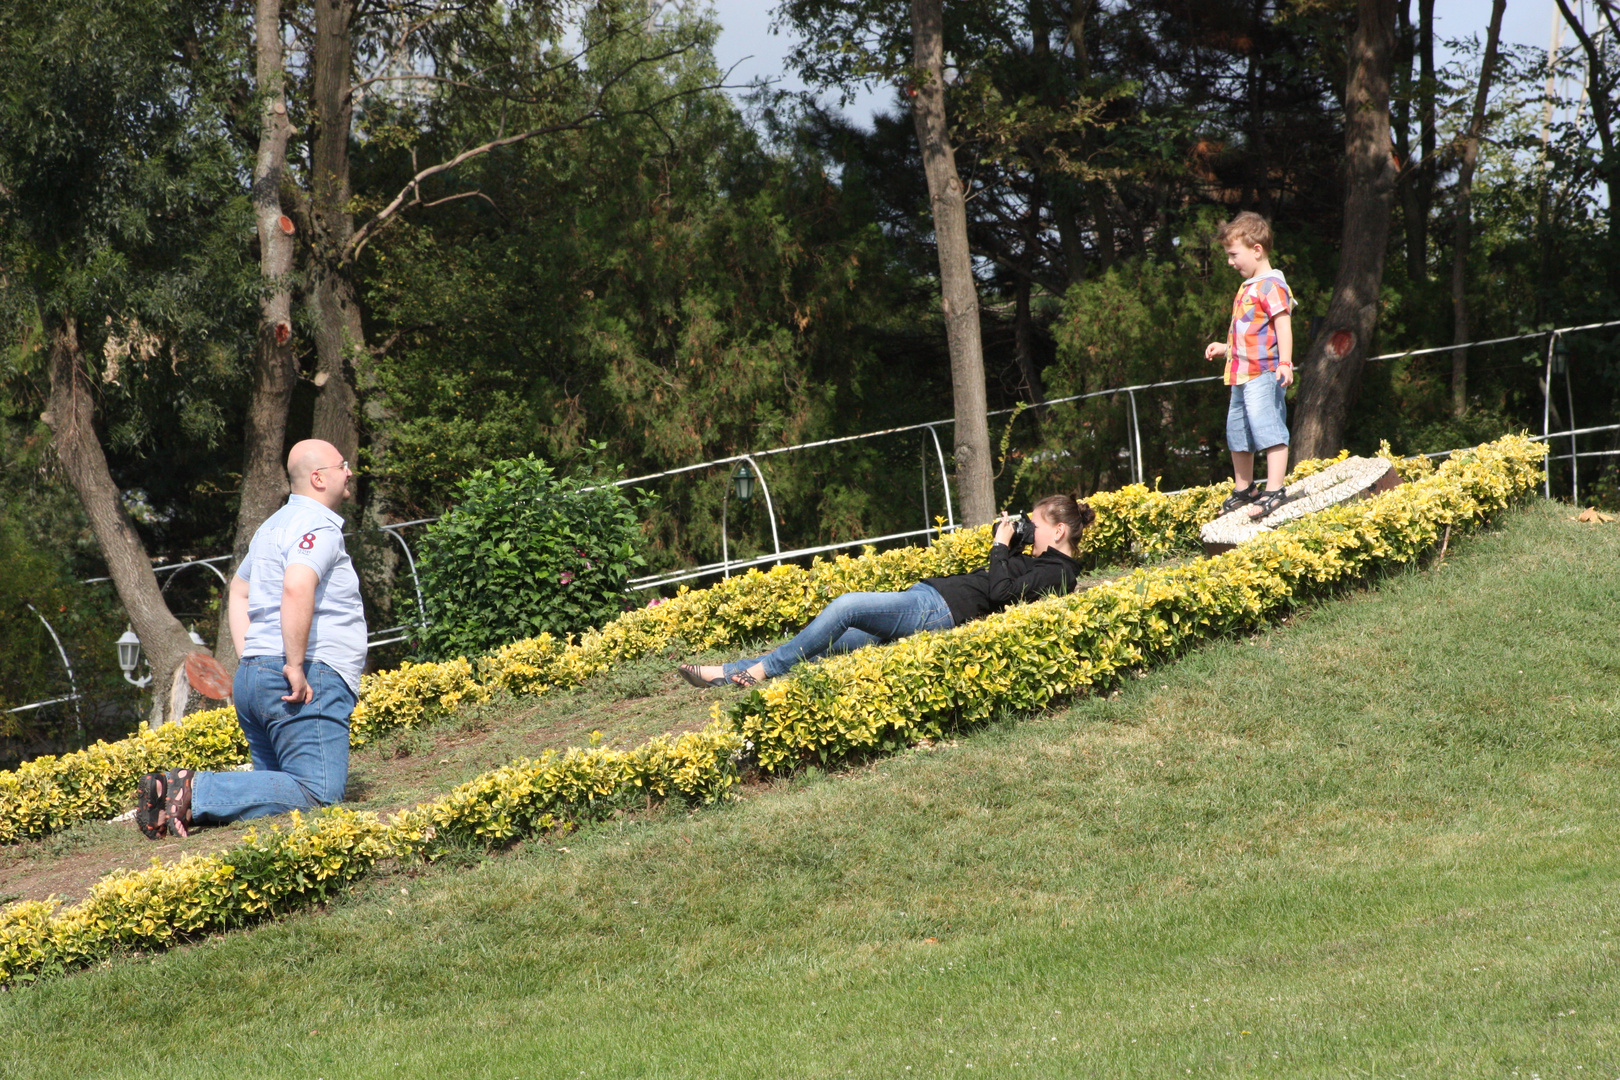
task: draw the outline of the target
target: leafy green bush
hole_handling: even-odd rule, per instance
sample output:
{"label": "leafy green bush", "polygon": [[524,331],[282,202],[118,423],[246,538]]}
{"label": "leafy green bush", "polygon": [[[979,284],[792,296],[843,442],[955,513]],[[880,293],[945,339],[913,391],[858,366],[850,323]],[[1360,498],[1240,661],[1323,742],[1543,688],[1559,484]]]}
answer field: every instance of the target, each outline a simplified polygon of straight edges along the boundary
{"label": "leafy green bush", "polygon": [[562,637],[608,622],[624,608],[626,582],[632,569],[645,564],[638,550],[641,537],[638,519],[623,490],[582,471],[559,477],[546,462],[531,456],[493,463],[489,469],[476,471],[458,484],[456,507],[428,529],[419,566],[428,626],[422,633],[421,651],[430,658],[480,654],[515,640],[547,633]]}

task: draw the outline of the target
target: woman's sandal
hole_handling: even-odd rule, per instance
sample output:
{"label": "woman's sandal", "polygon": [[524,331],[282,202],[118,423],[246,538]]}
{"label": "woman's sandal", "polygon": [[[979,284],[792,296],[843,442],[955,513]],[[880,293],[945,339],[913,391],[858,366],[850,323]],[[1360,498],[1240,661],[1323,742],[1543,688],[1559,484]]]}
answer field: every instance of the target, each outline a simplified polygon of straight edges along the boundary
{"label": "woman's sandal", "polygon": [[162,773],[149,773],[142,777],[138,784],[135,822],[142,834],[150,839],[160,839],[171,833],[183,838],[188,836],[194,770],[180,769]]}
{"label": "woman's sandal", "polygon": [[1252,504],[1264,497],[1256,482],[1251,481],[1250,485],[1242,491],[1235,491],[1221,504],[1220,512],[1222,515]]}
{"label": "woman's sandal", "polygon": [[736,686],[746,688],[755,686],[761,681],[745,670],[738,673],[730,677],[730,682]]}
{"label": "woman's sandal", "polygon": [[732,685],[731,680],[723,676],[712,679],[705,679],[700,675],[698,667],[694,665],[684,664],[678,666],[678,672],[683,679],[693,686],[699,688],[724,687]]}
{"label": "woman's sandal", "polygon": [[1251,521],[1261,521],[1284,505],[1294,500],[1294,496],[1289,495],[1285,487],[1274,491],[1268,490],[1263,497],[1254,504],[1259,512],[1250,515]]}

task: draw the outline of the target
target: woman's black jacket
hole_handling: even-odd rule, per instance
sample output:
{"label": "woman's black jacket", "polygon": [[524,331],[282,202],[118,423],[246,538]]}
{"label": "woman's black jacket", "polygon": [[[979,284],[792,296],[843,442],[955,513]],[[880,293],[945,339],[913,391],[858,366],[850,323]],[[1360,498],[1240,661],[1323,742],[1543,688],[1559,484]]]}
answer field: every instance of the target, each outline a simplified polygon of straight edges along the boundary
{"label": "woman's black jacket", "polygon": [[1055,548],[1049,548],[1038,557],[1011,554],[1005,545],[996,542],[990,549],[988,567],[971,573],[924,579],[923,583],[935,588],[947,602],[955,627],[1001,610],[1012,603],[1033,600],[1045,595],[1069,593],[1078,579],[1078,563]]}

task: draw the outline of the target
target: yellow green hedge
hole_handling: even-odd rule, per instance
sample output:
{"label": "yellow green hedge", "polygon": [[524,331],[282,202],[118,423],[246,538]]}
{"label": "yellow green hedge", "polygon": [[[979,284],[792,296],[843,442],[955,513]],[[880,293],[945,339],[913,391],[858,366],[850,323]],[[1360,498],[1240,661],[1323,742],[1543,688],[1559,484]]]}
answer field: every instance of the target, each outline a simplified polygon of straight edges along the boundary
{"label": "yellow green hedge", "polygon": [[1432,474],[1368,502],[1333,508],[1198,565],[1137,573],[1086,593],[1029,604],[947,633],[926,634],[807,667],[798,676],[771,683],[699,733],[661,737],[628,752],[596,747],[547,754],[488,772],[433,802],[384,820],[338,807],[266,832],[250,832],[236,848],[219,856],[110,875],[80,904],[61,909],[55,902],[24,902],[0,913],[0,986],[133,949],[148,949],[276,914],[330,893],[387,857],[433,857],[458,844],[496,845],[628,803],[677,793],[703,803],[723,798],[736,781],[737,754],[750,747],[767,769],[891,745],[985,717],[998,708],[1033,709],[1217,634],[1260,625],[1302,596],[1386,564],[1410,560],[1433,545],[1440,529],[1479,521],[1539,483],[1542,449],[1522,438],[1509,438],[1457,457]]}
{"label": "yellow green hedge", "polygon": [[85,902],[64,908],[54,901],[27,901],[0,912],[0,987],[91,963],[123,951],[161,949],[199,935],[256,921],[324,898],[387,858],[432,858],[457,845],[495,846],[517,837],[563,827],[615,805],[679,794],[702,803],[723,798],[737,779],[735,762],[742,740],[719,722],[699,732],[660,737],[627,752],[599,746],[543,755],[538,761],[519,761],[476,778],[436,801],[397,813],[391,820],[339,807],[306,818],[294,812],[288,825],[247,833],[235,848],[214,857],[186,857],[174,864],[112,874],[96,884]]}
{"label": "yellow green hedge", "polygon": [[1108,684],[1125,671],[1177,653],[1200,640],[1263,625],[1300,599],[1380,566],[1409,561],[1435,544],[1444,527],[1474,524],[1539,483],[1544,449],[1522,437],[1509,437],[1454,457],[1431,474],[1369,500],[1334,507],[1259,537],[1217,558],[1177,567],[1138,570],[1108,585],[1020,606],[952,631],[916,635],[890,646],[827,659],[762,687],[725,712],[767,771],[895,747],[984,719],[999,709],[1033,710],[1060,696]]}
{"label": "yellow green hedge", "polygon": [[182,725],[167,725],[157,731],[145,731],[115,743],[98,742],[85,750],[61,756],[45,756],[26,762],[12,772],[0,773],[0,844],[46,835],[87,819],[112,817],[129,807],[138,778],[146,772],[161,768],[221,769],[247,760],[246,744],[230,707],[192,715]]}
{"label": "yellow green hedge", "polygon": [[[351,745],[359,748],[390,732],[421,726],[468,703],[486,700],[495,688],[527,695],[577,684],[617,663],[677,647],[699,650],[780,636],[805,624],[834,598],[847,591],[903,589],[923,578],[972,571],[985,563],[991,538],[989,528],[944,534],[932,545],[816,561],[810,568],[793,565],[750,571],[701,590],[682,588],[676,597],[628,613],[575,642],[543,635],[508,645],[474,664],[463,658],[420,664],[363,676],[358,704],[351,718]],[[44,836],[83,820],[110,817],[126,809],[140,775],[155,768],[229,768],[248,760],[231,708],[190,716],[180,725],[59,757],[43,757],[0,777],[0,844]],[[1225,483],[1167,495],[1139,484],[1089,497],[1097,519],[1081,540],[1080,557],[1091,564],[1157,557],[1196,547],[1199,527],[1214,517],[1229,488]],[[1332,462],[1304,462],[1294,473],[1302,477]]]}

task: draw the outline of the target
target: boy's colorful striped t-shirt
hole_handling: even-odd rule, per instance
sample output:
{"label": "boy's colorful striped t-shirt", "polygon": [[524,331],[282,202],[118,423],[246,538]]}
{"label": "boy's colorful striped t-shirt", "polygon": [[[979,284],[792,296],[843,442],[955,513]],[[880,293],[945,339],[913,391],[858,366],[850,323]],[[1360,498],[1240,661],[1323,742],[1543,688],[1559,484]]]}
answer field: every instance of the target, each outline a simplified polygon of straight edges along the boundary
{"label": "boy's colorful striped t-shirt", "polygon": [[1224,374],[1225,385],[1237,385],[1245,383],[1265,372],[1276,372],[1280,361],[1280,350],[1274,318],[1291,312],[1294,305],[1293,296],[1281,272],[1272,270],[1243,282],[1235,296],[1227,344],[1229,348]]}

